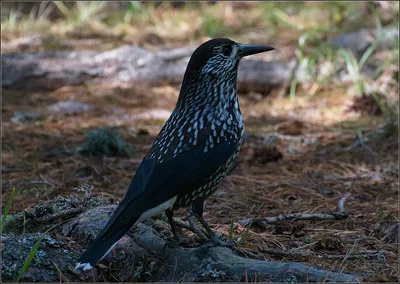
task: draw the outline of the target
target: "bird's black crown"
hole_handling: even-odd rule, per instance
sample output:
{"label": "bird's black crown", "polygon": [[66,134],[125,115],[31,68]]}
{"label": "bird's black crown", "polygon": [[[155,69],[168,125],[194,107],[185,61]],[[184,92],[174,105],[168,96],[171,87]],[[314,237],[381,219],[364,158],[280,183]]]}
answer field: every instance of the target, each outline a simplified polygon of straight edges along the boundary
{"label": "bird's black crown", "polygon": [[233,72],[237,71],[238,63],[242,57],[266,51],[273,50],[274,48],[267,46],[251,45],[238,43],[226,38],[216,38],[208,41],[199,46],[194,52],[191,57],[186,70],[184,78],[184,81],[190,79],[191,76],[196,76],[200,74],[215,74],[213,75],[224,77],[225,73]]}

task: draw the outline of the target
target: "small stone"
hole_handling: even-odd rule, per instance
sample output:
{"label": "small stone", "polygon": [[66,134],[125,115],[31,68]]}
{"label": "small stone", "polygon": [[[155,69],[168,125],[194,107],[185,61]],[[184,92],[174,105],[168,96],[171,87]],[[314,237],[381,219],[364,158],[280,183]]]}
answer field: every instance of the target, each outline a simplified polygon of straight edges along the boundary
{"label": "small stone", "polygon": [[319,192],[323,195],[330,196],[330,197],[334,196],[334,192],[332,190],[326,189],[320,189]]}
{"label": "small stone", "polygon": [[249,92],[248,97],[253,100],[255,101],[259,101],[262,100],[263,97],[262,94],[254,92]]}
{"label": "small stone", "polygon": [[265,136],[262,142],[263,145],[268,146],[274,146],[279,139],[280,138],[276,135],[274,134],[270,134],[266,136]]}
{"label": "small stone", "polygon": [[288,153],[292,154],[296,154],[298,152],[298,148],[296,144],[292,143],[293,144],[288,145],[287,150]]}
{"label": "small stone", "polygon": [[139,129],[137,134],[140,136],[146,136],[150,134],[148,130],[146,129]]}
{"label": "small stone", "polygon": [[92,106],[88,104],[70,100],[71,101],[62,101],[48,106],[48,110],[59,113],[68,114],[75,114],[89,111],[92,107]]}
{"label": "small stone", "polygon": [[158,120],[156,119],[162,120],[166,120],[170,117],[171,113],[171,111],[170,110],[162,109],[153,109],[133,116],[133,119],[153,119]]}
{"label": "small stone", "polygon": [[33,120],[42,118],[42,114],[39,112],[22,112],[18,111],[13,113],[13,117],[11,119],[12,122],[16,124],[24,124],[29,122]]}
{"label": "small stone", "polygon": [[316,145],[318,141],[318,138],[316,137],[312,137],[310,138],[303,138],[302,141],[301,141],[304,146]]}
{"label": "small stone", "polygon": [[133,127],[129,127],[128,130],[129,134],[133,137],[137,137],[138,133],[138,129],[137,131],[136,127],[132,126]]}

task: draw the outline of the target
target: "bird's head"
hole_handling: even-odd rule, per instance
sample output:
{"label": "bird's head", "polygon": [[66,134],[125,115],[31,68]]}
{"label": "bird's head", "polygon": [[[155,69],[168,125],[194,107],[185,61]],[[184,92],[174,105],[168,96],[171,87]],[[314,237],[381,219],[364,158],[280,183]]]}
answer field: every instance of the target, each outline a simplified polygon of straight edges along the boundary
{"label": "bird's head", "polygon": [[199,46],[194,52],[191,57],[187,67],[184,80],[187,79],[192,79],[192,77],[197,77],[202,74],[209,74],[213,76],[222,79],[235,75],[238,67],[239,61],[244,57],[250,55],[273,50],[273,47],[267,46],[244,44],[237,43],[227,38],[216,38],[208,41]]}
{"label": "bird's head", "polygon": [[[189,104],[199,105],[199,103],[204,104],[209,104],[223,99],[228,101],[236,98],[224,95],[226,92],[232,94],[232,90],[236,89],[236,83],[238,66],[241,59],[246,56],[258,53],[269,51],[274,49],[273,47],[257,45],[243,44],[238,43],[226,38],[216,38],[208,41],[199,46],[192,55],[189,62],[184,76],[180,93],[177,104],[177,106],[185,106],[186,109]],[[217,89],[224,84],[225,91],[218,94]]]}

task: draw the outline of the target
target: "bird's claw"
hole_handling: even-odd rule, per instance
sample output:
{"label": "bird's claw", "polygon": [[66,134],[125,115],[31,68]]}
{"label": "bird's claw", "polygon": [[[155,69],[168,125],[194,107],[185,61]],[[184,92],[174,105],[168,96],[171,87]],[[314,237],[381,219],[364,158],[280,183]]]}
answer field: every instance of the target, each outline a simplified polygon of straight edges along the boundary
{"label": "bird's claw", "polygon": [[206,250],[207,249],[217,246],[225,247],[233,249],[235,245],[235,243],[233,240],[229,240],[224,237],[216,236],[218,235],[214,234],[210,237],[210,241],[206,243],[204,243],[201,247]]}
{"label": "bird's claw", "polygon": [[180,246],[188,246],[194,242],[195,240],[195,238],[193,237],[186,237],[176,236],[171,240],[166,243],[166,247],[175,248],[176,248]]}
{"label": "bird's claw", "polygon": [[213,235],[211,238],[211,242],[215,244],[216,246],[220,246],[224,247],[233,248],[235,246],[235,242],[233,240],[229,240],[224,237],[220,237],[214,234]]}

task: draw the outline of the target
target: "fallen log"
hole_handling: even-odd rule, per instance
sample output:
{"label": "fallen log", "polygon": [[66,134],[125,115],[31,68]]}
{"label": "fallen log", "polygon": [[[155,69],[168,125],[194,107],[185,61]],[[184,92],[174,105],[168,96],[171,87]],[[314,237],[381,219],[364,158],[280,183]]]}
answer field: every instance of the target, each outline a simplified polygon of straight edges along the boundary
{"label": "fallen log", "polygon": [[[79,85],[89,82],[107,82],[114,83],[125,82],[158,85],[167,82],[174,84],[180,84],[193,48],[188,48],[157,52],[150,51],[137,46],[124,46],[100,53],[92,51],[50,51],[31,53],[17,53],[3,54],[1,60],[3,68],[2,79],[2,86],[9,88],[36,89],[46,89],[53,90],[66,85]],[[273,88],[281,86],[291,79],[296,62],[287,63],[283,62],[268,62],[243,59],[239,67],[238,82],[239,91],[250,91],[267,93]]]}
{"label": "fallen log", "polygon": [[[296,262],[287,263],[246,258],[242,257],[238,250],[206,244],[193,247],[181,247],[170,243],[171,233],[166,218],[152,219],[132,228],[128,234],[124,236],[112,252],[108,254],[97,268],[87,272],[75,271],[74,267],[77,260],[87,243],[94,239],[104,225],[116,206],[98,206],[83,213],[69,221],[64,221],[50,232],[44,234],[35,232],[32,226],[30,232],[9,234],[2,234],[2,278],[4,282],[16,281],[20,274],[20,281],[27,282],[35,281],[46,282],[66,281],[75,282],[122,281],[126,282],[137,281],[182,281],[186,282],[209,281],[241,281],[250,280],[280,282],[320,282],[324,281],[345,282],[361,282],[361,277],[348,273],[334,272]],[[22,275],[21,270],[34,246],[40,243],[27,270]],[[54,218],[46,218],[54,224]]]}
{"label": "fallen log", "polygon": [[372,29],[362,29],[358,31],[350,33],[335,35],[332,39],[332,46],[337,49],[343,48],[352,50],[360,58],[368,48],[374,43],[376,44],[376,50],[390,50],[395,48],[395,38],[399,36],[398,28],[383,28],[382,30]]}

